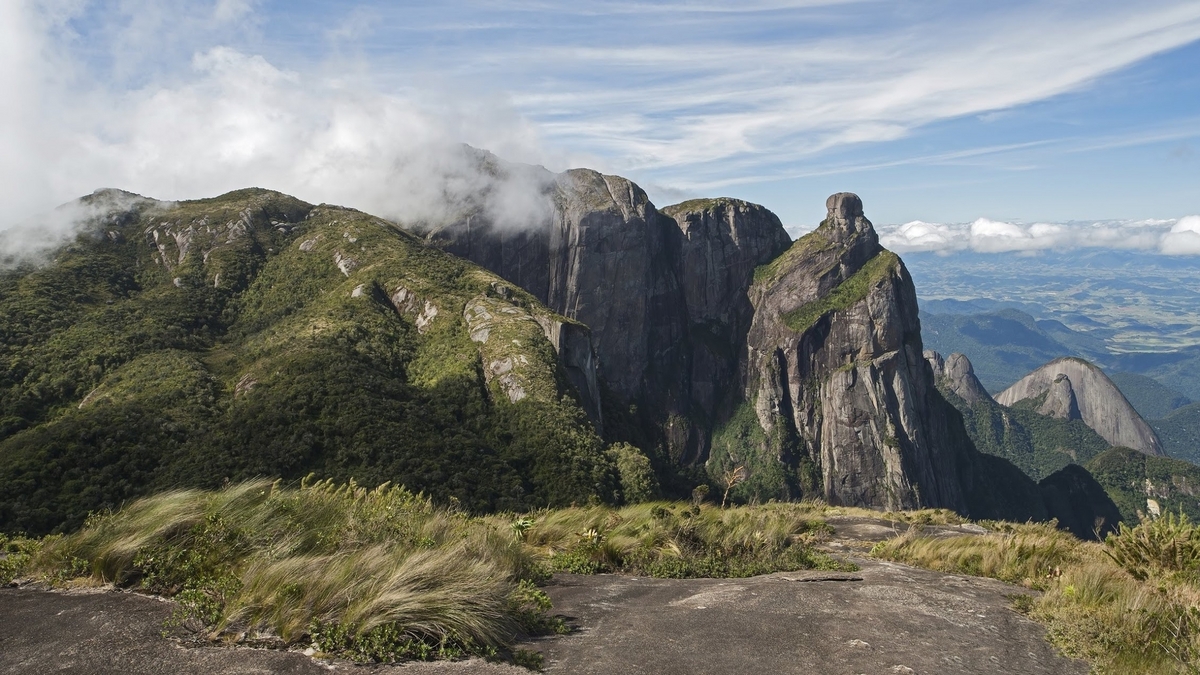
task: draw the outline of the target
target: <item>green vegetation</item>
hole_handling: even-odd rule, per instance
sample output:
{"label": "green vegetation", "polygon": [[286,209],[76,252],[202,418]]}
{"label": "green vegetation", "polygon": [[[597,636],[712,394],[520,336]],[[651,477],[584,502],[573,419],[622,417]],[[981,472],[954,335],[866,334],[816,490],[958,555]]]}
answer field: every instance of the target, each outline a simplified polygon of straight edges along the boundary
{"label": "green vegetation", "polygon": [[1122,372],[1114,372],[1109,374],[1110,379],[1116,384],[1124,396],[1142,417],[1148,421],[1167,417],[1171,412],[1191,403],[1191,400],[1181,393],[1147,376]]}
{"label": "green vegetation", "polygon": [[1192,403],[1175,410],[1163,418],[1149,421],[1162,443],[1164,450],[1169,456],[1188,461],[1195,465],[1200,465],[1200,403]]}
{"label": "green vegetation", "polygon": [[657,502],[616,509],[609,507],[571,508],[540,513],[525,537],[526,543],[545,556],[552,569],[580,573],[619,572],[666,578],[715,577],[744,577],[780,571],[807,569],[856,569],[811,549],[808,544],[829,531],[811,505],[774,503],[752,507],[719,508],[705,504],[685,504]]}
{"label": "green vegetation", "polygon": [[1003,406],[989,399],[969,405],[952,391],[939,383],[939,392],[962,413],[965,426],[976,448],[982,452],[1007,459],[1036,481],[1040,480],[1072,463],[1082,464],[1108,449],[1110,445],[1080,420],[1060,420],[1036,413],[1036,409],[1044,398],[1023,401],[1011,408]]}
{"label": "green vegetation", "polygon": [[781,504],[723,509],[707,504],[658,502],[626,507],[590,506],[512,515],[471,516],[457,509],[436,507],[430,499],[387,484],[371,490],[352,484],[304,481],[296,489],[256,480],[215,491],[177,490],[136,501],[120,511],[93,514],[78,532],[41,539],[1,539],[0,580],[34,578],[57,585],[109,584],[174,598],[178,607],[169,623],[223,642],[275,645],[309,645],[322,652],[364,661],[449,658],[470,654],[536,663],[536,657],[511,651],[518,636],[566,631],[563,621],[548,615],[549,599],[536,585],[553,569],[584,573],[619,571],[662,577],[741,576],[807,568],[854,569],[812,550],[809,543],[829,531],[812,504]]}
{"label": "green vegetation", "polygon": [[794,268],[799,261],[807,259],[834,248],[834,244],[820,227],[825,225],[824,221],[817,229],[797,239],[788,249],[771,261],[756,268],[753,277],[754,285],[768,287],[777,282],[785,271]]}
{"label": "green vegetation", "polygon": [[[371,486],[391,481],[476,512],[619,500],[619,469],[590,424],[535,318],[552,314],[519,288],[498,289],[498,277],[430,247],[389,224],[350,208],[314,207],[271,191],[251,189],[205,200],[166,205],[146,201],[99,232],[87,231],[45,267],[0,271],[0,453],[0,531],[38,533],[78,529],[89,512],[116,508],[138,496],[176,487],[212,488],[265,475],[294,481],[310,473]],[[491,308],[495,318],[488,338],[475,342],[463,310],[472,303]],[[506,380],[488,370],[506,359],[513,365]],[[504,382],[516,382],[525,397],[510,399]]]}
{"label": "green vegetation", "polygon": [[[732,417],[714,431],[711,444],[709,459],[706,464],[710,482],[724,491],[728,489],[730,499],[737,503],[759,503],[771,500],[792,500],[819,495],[817,468],[812,460],[802,454],[794,440],[794,434],[783,428],[783,420],[769,438],[762,428],[757,417],[753,403],[743,401],[735,410]],[[729,480],[741,466],[745,475],[739,480]]]}
{"label": "green vegetation", "polygon": [[876,545],[873,555],[941,571],[992,577],[1044,592],[1039,597],[1016,596],[1015,607],[1047,626],[1052,640],[1068,655],[1087,659],[1099,673],[1196,673],[1200,658],[1200,532],[1185,516],[1168,516],[1111,534],[1103,544],[1082,542],[1048,524],[1031,525],[989,524],[994,532],[984,536],[960,537],[926,537],[915,528],[898,538]]}
{"label": "green vegetation", "polygon": [[544,601],[530,583],[545,574],[534,558],[501,524],[435,508],[429,500],[397,487],[366,488],[321,482],[290,489],[259,480],[215,492],[173,491],[135,502],[121,512],[93,515],[75,535],[50,537],[29,562],[25,573],[53,581],[80,583],[109,583],[176,598],[179,606],[171,623],[204,631],[212,639],[258,643],[311,644],[319,650],[368,661],[440,658],[469,654],[503,656],[517,635],[545,628]]}
{"label": "green vegetation", "polygon": [[734,198],[723,197],[721,198],[702,198],[689,200],[676,204],[660,208],[660,212],[670,217],[675,218],[679,213],[709,211],[717,207],[730,205],[734,207],[748,205],[745,201]]}
{"label": "green vegetation", "polygon": [[851,307],[864,299],[872,288],[882,279],[894,273],[899,263],[899,258],[889,251],[883,250],[852,275],[824,296],[787,313],[781,317],[787,326],[797,332],[805,332],[825,315]]}
{"label": "green vegetation", "polygon": [[1149,516],[1147,499],[1154,500],[1161,513],[1181,512],[1200,522],[1200,467],[1182,460],[1149,456],[1128,448],[1113,448],[1088,462],[1085,466],[1105,489],[1121,511],[1123,519],[1129,523],[1136,523]]}

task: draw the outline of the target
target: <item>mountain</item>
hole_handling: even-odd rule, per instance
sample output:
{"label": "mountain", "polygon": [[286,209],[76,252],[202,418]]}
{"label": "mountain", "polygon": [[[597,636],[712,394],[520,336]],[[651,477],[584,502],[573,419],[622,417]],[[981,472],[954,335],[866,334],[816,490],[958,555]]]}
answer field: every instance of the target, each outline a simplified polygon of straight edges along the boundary
{"label": "mountain", "polygon": [[728,404],[728,393],[735,388],[737,361],[753,310],[746,295],[755,267],[771,261],[789,246],[790,240],[778,218],[764,207],[733,199],[694,200],[658,211],[639,186],[623,178],[578,168],[556,176],[545,187],[550,205],[546,218],[516,230],[495,225],[485,210],[475,209],[458,220],[435,227],[414,227],[431,244],[481,265],[523,287],[555,311],[591,327],[612,416],[611,433],[642,447],[656,446],[676,464],[699,464],[706,458],[713,424]]}
{"label": "mountain", "polygon": [[[741,466],[747,478],[730,491],[738,499],[820,497],[836,502],[875,506],[938,505],[967,510],[967,493],[999,504],[1009,497],[963,488],[963,480],[974,485],[977,455],[971,454],[960,422],[957,428],[923,368],[913,286],[897,257],[882,249],[855,196],[831,197],[829,217],[817,231],[791,245],[777,217],[760,206],[730,199],[695,200],[657,210],[638,187],[624,179],[582,169],[555,176],[545,189],[552,206],[546,218],[519,230],[498,226],[479,208],[448,224],[412,226],[430,244],[468,258],[521,285],[555,310],[592,327],[605,394],[605,434],[647,449],[660,462],[704,469],[717,484]],[[799,400],[775,414],[770,406],[784,403],[775,390],[799,387],[806,377],[809,389],[828,388],[820,400]],[[830,377],[843,377],[858,364],[862,381],[849,396],[838,396]],[[838,417],[838,421],[798,423],[808,405]],[[829,360],[782,377],[778,368],[796,368],[807,359]],[[863,321],[874,325],[870,332],[842,328]],[[919,401],[917,410],[902,409],[893,400]],[[905,380],[895,385],[883,379],[892,371]],[[1014,470],[1014,481],[1028,480]]]}
{"label": "mountain", "polygon": [[1134,352],[1112,355],[1106,362],[1112,370],[1136,373],[1150,377],[1194,400],[1200,400],[1200,346],[1193,346],[1172,351],[1144,353]]}
{"label": "mountain", "polygon": [[1080,349],[1078,342],[1064,341],[1064,332],[1074,332],[1055,322],[1039,321],[1027,313],[1010,307],[975,314],[938,314],[922,311],[920,316],[927,347],[942,354],[963,353],[970,357],[980,380],[989,391],[998,392],[1009,386],[1027,373],[1053,359],[1065,356],[1095,356],[1093,349]]}
{"label": "mountain", "polygon": [[995,402],[975,374],[973,365],[964,354],[954,353],[944,360],[937,351],[926,350],[923,354],[933,371],[934,377],[939,386],[943,385],[969,405]]}
{"label": "mountain", "polygon": [[1135,523],[1145,517],[1171,512],[1184,512],[1194,521],[1200,520],[1200,467],[1185,461],[1163,457],[1150,456],[1128,448],[1116,447],[1094,458],[1085,465],[1088,470],[1114,500],[1127,522]]}
{"label": "mountain", "polygon": [[428,246],[386,221],[351,209],[306,203],[279,193],[250,188],[211,199],[166,204],[122,192],[119,207],[109,208],[115,192],[100,192],[80,202],[95,209],[82,234],[43,266],[25,266],[0,273],[0,466],[0,529],[39,532],[78,526],[89,511],[115,507],[130,497],[178,486],[210,487],[263,474],[297,480],[309,473],[372,485],[392,481],[477,511],[619,499],[619,475],[596,430],[601,427],[596,360],[588,327],[545,308],[535,297],[482,268]]}
{"label": "mountain", "polygon": [[1129,447],[1151,455],[1163,455],[1162,445],[1151,427],[1143,420],[1101,369],[1086,361],[1075,358],[1061,358],[1050,362],[1029,374],[995,397],[997,402],[1011,407],[1021,401],[1035,400],[1038,413],[1059,419],[1080,419],[1113,446]]}
{"label": "mountain", "polygon": [[1011,407],[999,404],[984,391],[975,377],[971,361],[963,354],[953,354],[943,360],[936,352],[926,351],[925,356],[934,373],[937,386],[947,400],[953,404],[962,415],[969,436],[978,450],[1010,461],[1035,480],[1042,480],[1072,464],[1083,463],[1108,449],[1112,445],[1102,438],[1081,419],[1056,418],[1039,412],[1031,401],[1021,401]]}
{"label": "mountain", "polygon": [[[844,192],[828,199],[828,216],[814,232],[791,243],[777,217],[761,206],[732,199],[696,200],[658,210],[635,183],[583,169],[556,175],[527,167],[543,199],[523,223],[494,218],[487,191],[457,206],[444,222],[395,224],[345,207],[309,204],[268,190],[246,189],[211,199],[166,204],[126,193],[100,192],[75,205],[92,214],[79,237],[39,265],[27,261],[0,273],[0,354],[7,364],[0,393],[0,529],[40,532],[77,526],[88,513],[154,490],[185,486],[211,487],[253,476],[353,478],[368,486],[393,481],[472,511],[515,510],[655,494],[683,495],[700,482],[729,489],[738,500],[818,497],[833,503],[881,508],[946,507],[975,517],[1075,521],[1105,511],[1077,481],[1064,483],[1054,499],[1010,462],[975,451],[959,413],[939,392],[923,356],[914,285],[899,257],[882,248],[857,196]],[[480,154],[497,177],[516,169]]]}
{"label": "mountain", "polygon": [[[1099,324],[1087,332],[1073,329],[1055,319],[1039,319],[1007,302],[935,300],[924,302],[920,316],[927,347],[940,353],[965,353],[971,357],[981,382],[992,392],[999,392],[1042,364],[1057,358],[1072,356],[1089,360],[1107,370],[1129,400],[1145,419],[1164,417],[1170,410],[1200,398],[1200,347],[1185,347],[1169,351],[1145,352],[1123,352],[1110,350],[1107,340],[1120,332]],[[1072,324],[1083,324],[1088,317],[1076,314],[1071,316]]]}

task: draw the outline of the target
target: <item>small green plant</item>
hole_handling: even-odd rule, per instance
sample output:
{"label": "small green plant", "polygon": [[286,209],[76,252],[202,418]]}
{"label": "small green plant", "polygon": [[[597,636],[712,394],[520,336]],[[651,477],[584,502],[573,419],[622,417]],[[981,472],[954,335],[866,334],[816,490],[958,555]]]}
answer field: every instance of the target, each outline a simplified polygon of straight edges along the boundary
{"label": "small green plant", "polygon": [[511,524],[510,528],[516,537],[521,540],[524,541],[526,534],[535,522],[532,518],[525,516],[516,518]]}
{"label": "small green plant", "polygon": [[0,585],[8,584],[23,575],[27,566],[32,558],[40,549],[42,545],[41,540],[18,537],[11,539],[0,533]]}
{"label": "small green plant", "polygon": [[1200,527],[1196,527],[1184,513],[1174,514],[1168,512],[1161,517],[1143,522],[1131,528],[1122,522],[1117,533],[1110,534],[1105,540],[1105,553],[1136,579],[1144,580],[1157,575],[1177,573],[1195,573],[1200,570]]}

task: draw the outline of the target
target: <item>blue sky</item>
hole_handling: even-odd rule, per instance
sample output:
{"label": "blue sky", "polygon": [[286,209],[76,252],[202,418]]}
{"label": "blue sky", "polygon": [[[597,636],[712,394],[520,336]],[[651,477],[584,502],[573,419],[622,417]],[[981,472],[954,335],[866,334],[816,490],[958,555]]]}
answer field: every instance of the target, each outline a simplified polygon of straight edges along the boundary
{"label": "blue sky", "polygon": [[876,224],[937,223],[1177,219],[1200,212],[1200,2],[862,2],[831,0],[642,3],[597,0],[584,4],[527,1],[411,3],[86,0],[15,1],[0,8],[0,83],[21,100],[1,112],[0,150],[25,161],[0,165],[10,212],[31,212],[107,184],[168,198],[198,197],[251,182],[367,208],[386,206],[382,190],[363,187],[375,171],[441,143],[464,141],[555,170],[582,165],[631,177],[660,205],[699,195],[733,195],[767,205],[796,231],[820,221],[825,196],[840,189],[858,192]]}

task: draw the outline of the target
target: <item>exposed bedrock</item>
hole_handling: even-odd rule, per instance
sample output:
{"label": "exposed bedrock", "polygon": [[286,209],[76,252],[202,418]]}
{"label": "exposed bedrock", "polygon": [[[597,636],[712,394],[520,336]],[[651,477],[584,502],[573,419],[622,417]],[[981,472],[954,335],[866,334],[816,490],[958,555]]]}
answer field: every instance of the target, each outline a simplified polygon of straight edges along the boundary
{"label": "exposed bedrock", "polygon": [[639,187],[626,179],[579,168],[557,175],[547,188],[548,218],[519,229],[496,227],[482,214],[427,233],[428,239],[453,253],[471,259],[530,291],[555,311],[589,326],[598,358],[599,375],[622,409],[635,405],[640,419],[656,427],[670,455],[678,462],[691,463],[706,457],[711,427],[730,398],[737,398],[737,367],[753,309],[746,295],[755,267],[773,259],[791,242],[777,217],[763,207],[732,199],[694,200],[658,211]]}
{"label": "exposed bedrock", "polygon": [[1095,365],[1078,358],[1059,358],[1032,372],[995,397],[1003,405],[1012,406],[1023,400],[1045,398],[1038,406],[1037,412],[1062,419],[1080,419],[1112,445],[1132,448],[1146,454],[1160,456],[1164,454],[1161,443],[1151,427],[1145,422],[1110,379]]}

